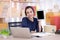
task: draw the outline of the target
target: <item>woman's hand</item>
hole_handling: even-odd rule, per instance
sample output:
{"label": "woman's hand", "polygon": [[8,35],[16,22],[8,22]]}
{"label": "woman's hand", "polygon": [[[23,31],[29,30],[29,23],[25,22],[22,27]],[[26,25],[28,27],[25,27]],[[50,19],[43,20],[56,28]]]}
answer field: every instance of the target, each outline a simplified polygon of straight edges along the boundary
{"label": "woman's hand", "polygon": [[35,31],[31,31],[31,33],[37,33]]}

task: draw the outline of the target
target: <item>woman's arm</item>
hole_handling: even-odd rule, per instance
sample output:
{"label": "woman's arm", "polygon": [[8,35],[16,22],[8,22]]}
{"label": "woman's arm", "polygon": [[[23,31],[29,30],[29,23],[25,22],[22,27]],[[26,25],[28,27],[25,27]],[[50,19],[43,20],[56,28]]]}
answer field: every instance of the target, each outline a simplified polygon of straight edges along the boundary
{"label": "woman's arm", "polygon": [[27,22],[26,18],[23,18],[22,21],[22,27],[27,27],[28,25],[27,26]]}
{"label": "woman's arm", "polygon": [[37,33],[38,31],[39,33],[39,28],[38,21],[36,18],[36,29],[35,27]]}
{"label": "woman's arm", "polygon": [[36,31],[37,32],[39,32],[39,27],[37,22]]}

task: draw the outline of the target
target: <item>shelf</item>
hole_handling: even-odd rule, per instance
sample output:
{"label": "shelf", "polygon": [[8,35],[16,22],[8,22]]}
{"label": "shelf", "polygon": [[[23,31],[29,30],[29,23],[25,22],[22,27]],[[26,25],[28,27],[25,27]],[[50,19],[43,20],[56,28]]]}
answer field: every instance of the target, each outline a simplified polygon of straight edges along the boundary
{"label": "shelf", "polygon": [[10,0],[0,0],[0,2],[10,2]]}
{"label": "shelf", "polygon": [[26,3],[38,3],[40,1],[38,0],[11,0],[14,2]]}
{"label": "shelf", "polygon": [[4,18],[0,18],[0,23],[4,23]]}

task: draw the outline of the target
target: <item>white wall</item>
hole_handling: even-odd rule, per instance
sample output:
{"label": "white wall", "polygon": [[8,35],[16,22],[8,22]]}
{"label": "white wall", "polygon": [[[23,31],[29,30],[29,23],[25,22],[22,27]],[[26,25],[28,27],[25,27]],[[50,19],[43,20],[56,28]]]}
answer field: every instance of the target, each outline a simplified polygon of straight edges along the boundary
{"label": "white wall", "polygon": [[[54,6],[56,3],[59,7],[60,10],[60,6],[59,2],[60,4],[60,0],[40,0],[40,3],[32,3],[34,4],[30,3],[27,5],[34,5],[32,6],[36,5],[39,11],[40,10],[44,10],[44,16],[47,16],[45,15],[48,10],[48,9],[52,9],[53,11],[57,11],[59,9],[54,9]],[[42,22],[45,26],[45,18],[44,21]],[[8,19],[7,17],[6,20]],[[13,6],[12,5],[12,7],[13,7]],[[18,7],[17,8],[18,10]],[[11,15],[12,15],[12,14],[11,13]],[[16,19],[16,18],[15,17],[15,19]]]}
{"label": "white wall", "polygon": [[52,9],[56,3],[60,8],[60,3],[59,5],[60,1],[60,0],[40,0],[40,9],[47,10],[48,9]]}

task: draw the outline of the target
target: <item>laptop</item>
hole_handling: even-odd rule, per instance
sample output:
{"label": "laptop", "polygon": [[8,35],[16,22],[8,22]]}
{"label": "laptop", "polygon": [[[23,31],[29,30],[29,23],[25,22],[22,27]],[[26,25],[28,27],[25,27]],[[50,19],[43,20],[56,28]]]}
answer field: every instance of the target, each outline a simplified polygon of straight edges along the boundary
{"label": "laptop", "polygon": [[31,34],[30,33],[29,28],[25,28],[17,27],[10,27],[11,33],[13,37],[22,38],[31,38]]}

